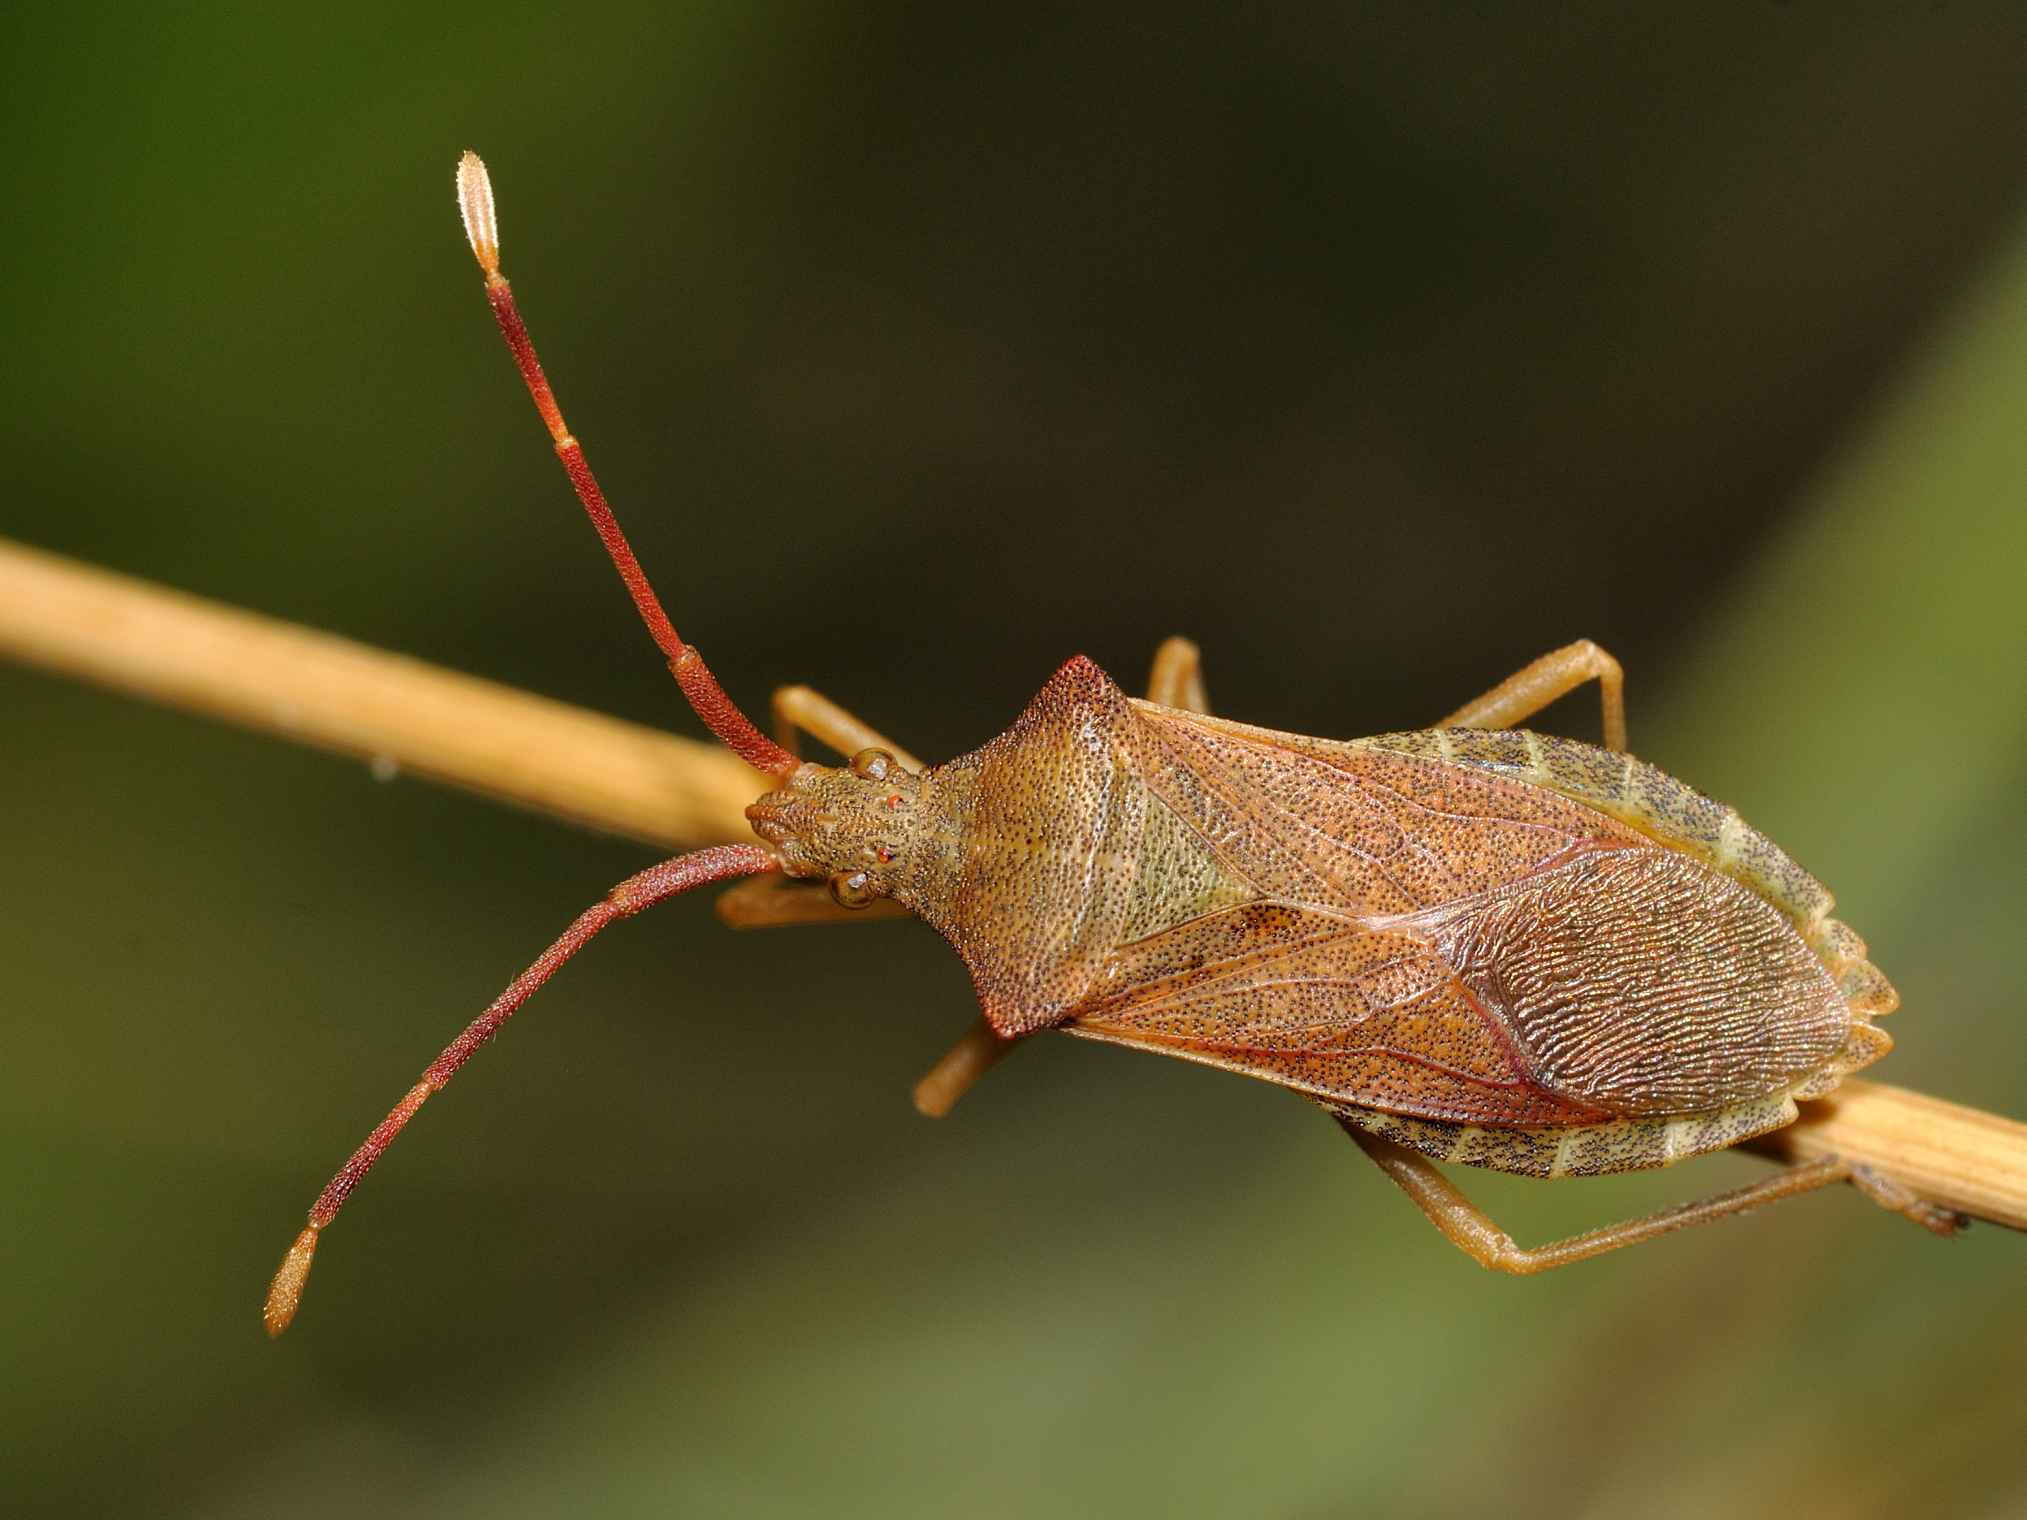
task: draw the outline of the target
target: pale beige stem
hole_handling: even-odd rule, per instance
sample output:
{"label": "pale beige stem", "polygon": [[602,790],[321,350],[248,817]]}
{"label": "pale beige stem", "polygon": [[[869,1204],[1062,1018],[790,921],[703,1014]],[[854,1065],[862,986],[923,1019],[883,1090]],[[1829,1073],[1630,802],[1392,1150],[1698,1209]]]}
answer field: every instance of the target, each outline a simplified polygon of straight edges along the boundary
{"label": "pale beige stem", "polygon": [[680,848],[750,839],[742,811],[768,783],[721,747],[681,738],[0,540],[0,655],[142,697],[401,768],[658,846]]}
{"label": "pale beige stem", "polygon": [[[727,752],[241,610],[237,610],[0,540],[0,654],[156,701],[372,759],[653,844],[681,848],[747,838],[742,809],[766,783]],[[2027,1125],[1889,1086],[1847,1079],[1833,1097],[1805,1105],[1801,1122],[1754,1142],[1754,1149],[1793,1163],[1836,1155],[1898,1181],[1924,1198],[1981,1219],[2027,1230]]]}
{"label": "pale beige stem", "polygon": [[1833,1095],[1803,1105],[1799,1122],[1752,1141],[1750,1149],[1793,1164],[1833,1156],[1877,1170],[1929,1201],[1970,1216],[2019,1229],[2027,1229],[2027,1125],[1890,1085],[1847,1078]]}

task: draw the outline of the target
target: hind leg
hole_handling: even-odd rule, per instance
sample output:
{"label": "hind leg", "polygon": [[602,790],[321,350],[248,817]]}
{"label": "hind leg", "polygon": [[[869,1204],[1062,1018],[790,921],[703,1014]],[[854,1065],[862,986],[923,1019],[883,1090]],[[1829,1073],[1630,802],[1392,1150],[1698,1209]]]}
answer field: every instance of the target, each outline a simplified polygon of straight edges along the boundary
{"label": "hind leg", "polygon": [[1393,1143],[1345,1124],[1345,1129],[1386,1175],[1400,1187],[1448,1239],[1483,1267],[1517,1275],[1532,1275],[1644,1242],[1673,1231],[1708,1222],[1853,1178],[1853,1167],[1835,1156],[1792,1167],[1748,1186],[1531,1249],[1522,1248],[1475,1205],[1426,1158]]}
{"label": "hind leg", "polygon": [[1449,715],[1436,726],[1481,729],[1497,729],[1515,726],[1590,679],[1599,682],[1605,748],[1622,753],[1627,748],[1622,666],[1608,652],[1586,638],[1538,658],[1472,702]]}
{"label": "hind leg", "polygon": [[1900,1214],[1933,1233],[1946,1238],[1956,1235],[1965,1227],[1967,1220],[1955,1211],[1926,1201],[1902,1184],[1866,1166],[1853,1164],[1849,1181],[1876,1204]]}

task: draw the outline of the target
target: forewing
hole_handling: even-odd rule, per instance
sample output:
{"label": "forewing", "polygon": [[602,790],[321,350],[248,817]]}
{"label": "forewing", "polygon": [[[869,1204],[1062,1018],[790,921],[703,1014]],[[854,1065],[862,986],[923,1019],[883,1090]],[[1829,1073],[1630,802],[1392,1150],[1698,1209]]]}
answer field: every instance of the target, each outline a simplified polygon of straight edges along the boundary
{"label": "forewing", "polygon": [[1099,997],[1075,1010],[1073,1031],[1246,1072],[1319,1096],[1408,1116],[1498,1125],[1592,1122],[1603,1116],[1693,1112],[1788,1088],[1829,1059],[1848,1029],[1849,1011],[1818,960],[1777,910],[1734,881],[1570,799],[1536,786],[1422,757],[1286,735],[1140,706],[1148,783],[1263,900],[1186,923],[1115,952]]}
{"label": "forewing", "polygon": [[1851,1014],[1832,977],[1782,913],[1741,884],[1677,852],[1649,849],[1590,853],[1472,900],[1417,915],[1461,981],[1510,1034],[1539,1083],[1552,1090],[1619,1115],[1645,1116],[1706,1110],[1788,1089],[1830,1060],[1846,1038]]}
{"label": "forewing", "polygon": [[1148,786],[1267,897],[1324,906],[1360,915],[1404,914],[1473,896],[1525,877],[1579,848],[1647,843],[1630,828],[1580,803],[1539,787],[1432,759],[1272,732],[1136,703],[1145,750],[1140,765]]}
{"label": "forewing", "polygon": [[1373,930],[1339,913],[1303,905],[1258,902],[1200,918],[1120,950],[1112,968],[1114,993],[1082,1009],[1063,1028],[1086,1037],[1135,1046],[1261,1077],[1315,1096],[1424,1118],[1509,1125],[1579,1122],[1598,1112],[1549,1092],[1531,1077],[1522,1056],[1422,933]]}

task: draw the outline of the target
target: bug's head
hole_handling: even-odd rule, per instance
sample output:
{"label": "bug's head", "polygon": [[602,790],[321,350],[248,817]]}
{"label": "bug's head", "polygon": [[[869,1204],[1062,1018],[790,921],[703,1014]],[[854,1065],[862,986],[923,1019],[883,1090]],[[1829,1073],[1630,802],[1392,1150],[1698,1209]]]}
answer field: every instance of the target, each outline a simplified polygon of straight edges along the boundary
{"label": "bug's head", "polygon": [[916,822],[920,780],[882,749],[863,749],[845,768],[804,764],[780,788],[765,795],[745,810],[755,833],[779,850],[789,875],[807,878],[827,878],[833,898],[846,907],[858,907],[894,893],[906,868]]}

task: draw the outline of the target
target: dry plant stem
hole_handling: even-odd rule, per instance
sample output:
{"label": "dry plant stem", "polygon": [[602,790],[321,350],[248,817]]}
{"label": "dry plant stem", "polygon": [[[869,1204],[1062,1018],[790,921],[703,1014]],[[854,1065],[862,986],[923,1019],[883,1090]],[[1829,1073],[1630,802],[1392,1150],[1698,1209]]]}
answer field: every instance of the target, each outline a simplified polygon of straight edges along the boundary
{"label": "dry plant stem", "polygon": [[[325,748],[395,762],[418,773],[642,841],[681,848],[749,838],[742,811],[755,794],[755,776],[741,761],[723,751],[261,616],[223,606],[0,540],[0,654],[177,708],[205,713]],[[1847,1078],[1834,1097],[1804,1105],[1801,1121],[1752,1143],[1756,1151],[1790,1163],[1834,1155],[1868,1166],[1931,1200],[1979,1219],[2027,1230],[2027,1125],[1890,1086]]]}
{"label": "dry plant stem", "polygon": [[409,770],[656,846],[679,848],[752,839],[742,811],[761,787],[753,771],[719,746],[691,741],[0,540],[0,655],[154,701]]}
{"label": "dry plant stem", "polygon": [[2027,1230],[2027,1125],[1889,1085],[1847,1078],[1831,1096],[1801,1105],[1801,1118],[1794,1124],[1754,1140],[1747,1148],[1791,1164],[1834,1156],[1877,1170],[1929,1201],[1974,1218]]}

